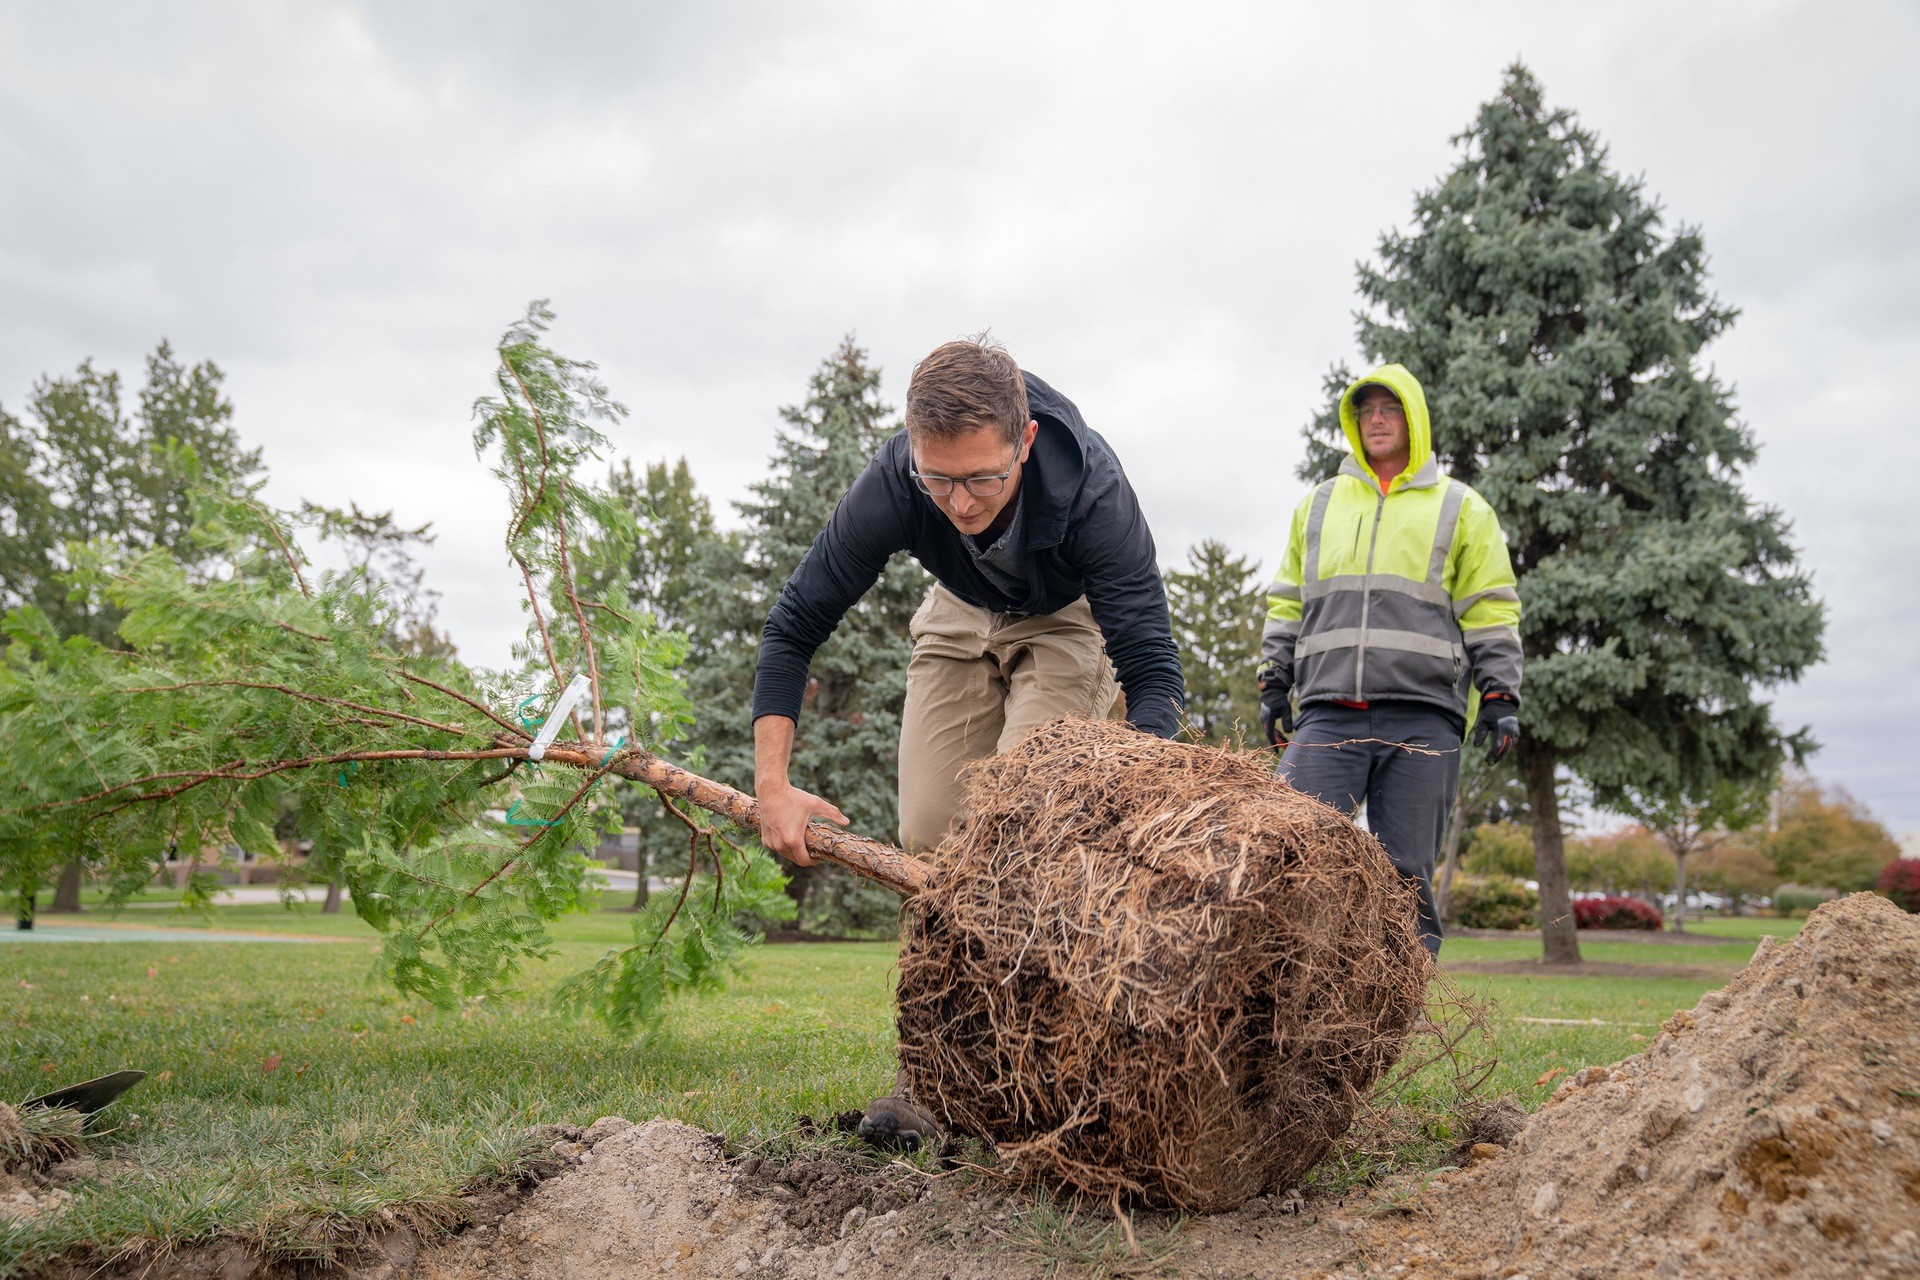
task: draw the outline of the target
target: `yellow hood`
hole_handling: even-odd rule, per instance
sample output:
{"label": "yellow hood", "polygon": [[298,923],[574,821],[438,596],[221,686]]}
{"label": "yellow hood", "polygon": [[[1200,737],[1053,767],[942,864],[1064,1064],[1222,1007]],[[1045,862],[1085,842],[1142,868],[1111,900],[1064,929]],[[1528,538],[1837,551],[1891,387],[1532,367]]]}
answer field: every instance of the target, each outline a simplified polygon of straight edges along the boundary
{"label": "yellow hood", "polygon": [[1419,382],[1402,364],[1383,365],[1353,382],[1343,394],[1339,408],[1340,421],[1355,461],[1378,487],[1378,479],[1367,459],[1354,408],[1354,400],[1358,391],[1369,385],[1383,385],[1397,396],[1406,410],[1409,431],[1410,455],[1407,465],[1391,484],[1387,492],[1413,484],[1432,459],[1430,418],[1423,390]]}

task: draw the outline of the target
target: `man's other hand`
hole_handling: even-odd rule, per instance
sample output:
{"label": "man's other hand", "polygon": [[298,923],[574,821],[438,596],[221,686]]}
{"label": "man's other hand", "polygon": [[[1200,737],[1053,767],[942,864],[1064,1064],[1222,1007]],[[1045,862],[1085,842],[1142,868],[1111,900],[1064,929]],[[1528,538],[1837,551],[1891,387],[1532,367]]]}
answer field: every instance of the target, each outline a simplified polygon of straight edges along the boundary
{"label": "man's other hand", "polygon": [[1490,693],[1482,696],[1479,719],[1471,739],[1475,747],[1486,745],[1485,762],[1495,763],[1505,758],[1519,742],[1521,730],[1518,718],[1518,701],[1512,695],[1501,693]]}
{"label": "man's other hand", "polygon": [[760,838],[764,846],[800,866],[812,866],[816,861],[806,850],[805,831],[810,820],[819,816],[845,827],[849,821],[841,811],[823,799],[790,785],[775,785],[761,788],[758,800],[760,816]]}

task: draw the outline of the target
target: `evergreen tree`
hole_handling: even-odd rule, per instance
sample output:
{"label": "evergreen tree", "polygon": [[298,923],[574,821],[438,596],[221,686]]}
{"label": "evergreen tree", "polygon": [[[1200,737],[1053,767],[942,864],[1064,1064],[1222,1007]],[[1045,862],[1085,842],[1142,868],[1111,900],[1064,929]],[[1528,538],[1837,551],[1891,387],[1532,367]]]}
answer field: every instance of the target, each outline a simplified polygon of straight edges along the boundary
{"label": "evergreen tree", "polygon": [[[753,772],[753,740],[747,704],[762,629],[774,600],[852,483],[884,441],[901,427],[894,410],[879,399],[880,375],[849,336],[811,377],[806,401],[780,410],[786,429],[779,433],[768,476],[737,509],[747,524],[737,539],[706,541],[687,603],[693,636],[688,685],[696,710],[695,736],[713,776],[750,790]],[[899,554],[813,658],[789,771],[794,785],[829,799],[847,815],[855,831],[889,835],[897,830],[898,737],[911,642],[907,626],[931,583],[927,573]],[[789,892],[810,928],[874,927],[892,919],[898,903],[894,896],[837,867],[818,864],[809,868],[789,867]]]}
{"label": "evergreen tree", "polygon": [[[244,450],[230,425],[233,407],[220,390],[225,375],[210,361],[186,368],[164,340],[146,359],[147,378],[131,418],[124,408],[120,374],[97,371],[88,359],[69,378],[40,378],[28,399],[26,424],[0,408],[0,609],[28,603],[38,606],[59,633],[117,646],[120,613],[99,590],[79,590],[69,577],[75,544],[97,543],[128,553],[163,547],[189,568],[203,567],[207,555],[187,538],[196,487],[209,484],[238,492],[260,469],[259,452]],[[51,910],[79,912],[85,858],[73,858],[62,867]]]}
{"label": "evergreen tree", "polygon": [[1252,676],[1258,662],[1265,592],[1254,564],[1230,553],[1224,545],[1210,538],[1188,549],[1188,568],[1164,574],[1174,636],[1180,648],[1186,685],[1188,734],[1216,745],[1237,739],[1259,743],[1259,703]]}
{"label": "evergreen tree", "polygon": [[695,590],[694,571],[706,544],[717,535],[710,500],[698,491],[684,456],[671,467],[664,461],[648,464],[643,475],[624,459],[609,473],[608,492],[635,518],[635,544],[615,571],[622,576],[630,599],[638,606],[651,610],[660,626],[685,629],[688,620],[686,603]]}
{"label": "evergreen tree", "polygon": [[[632,543],[596,549],[585,576],[601,592],[617,580],[637,607],[651,611],[658,626],[685,634],[695,663],[718,649],[694,622],[694,603],[715,564],[738,566],[716,531],[710,500],[698,490],[684,456],[671,467],[664,461],[649,464],[641,474],[625,459],[610,471],[607,491],[633,517]],[[635,911],[643,910],[649,902],[649,879],[654,870],[684,870],[688,839],[684,826],[666,809],[657,793],[636,789],[623,797],[623,817],[637,837]],[[722,580],[732,578],[733,566],[722,569]]]}
{"label": "evergreen tree", "polygon": [[[1628,789],[1677,794],[1766,777],[1811,742],[1778,726],[1756,691],[1795,678],[1820,657],[1823,611],[1795,560],[1782,513],[1756,505],[1741,488],[1741,471],[1756,456],[1754,433],[1736,418],[1731,390],[1701,365],[1701,353],[1735,318],[1707,289],[1704,241],[1692,227],[1665,234],[1660,208],[1639,183],[1612,170],[1604,146],[1566,110],[1548,110],[1534,76],[1517,64],[1462,136],[1459,164],[1415,201],[1413,230],[1382,237],[1379,264],[1359,268],[1359,346],[1369,360],[1403,362],[1426,386],[1441,467],[1479,489],[1502,518],[1523,600],[1526,667],[1519,766],[1528,790],[1548,961],[1578,960],[1555,783],[1557,769],[1570,766],[1608,808]],[[1303,479],[1331,476],[1345,448],[1333,402],[1312,426]],[[1350,379],[1343,368],[1327,380],[1332,396]]]}
{"label": "evergreen tree", "polygon": [[0,608],[29,602],[38,606],[62,635],[85,635],[105,645],[115,645],[118,614],[97,592],[76,592],[63,574],[73,566],[68,544],[100,541],[122,552],[164,547],[190,568],[205,558],[187,539],[196,485],[211,484],[237,492],[262,470],[258,450],[245,450],[231,426],[233,406],[222,394],[223,373],[211,361],[187,368],[164,340],[146,359],[146,379],[133,414],[126,411],[120,374],[98,371],[88,359],[68,378],[40,378],[28,399],[26,422],[0,409],[0,548]]}

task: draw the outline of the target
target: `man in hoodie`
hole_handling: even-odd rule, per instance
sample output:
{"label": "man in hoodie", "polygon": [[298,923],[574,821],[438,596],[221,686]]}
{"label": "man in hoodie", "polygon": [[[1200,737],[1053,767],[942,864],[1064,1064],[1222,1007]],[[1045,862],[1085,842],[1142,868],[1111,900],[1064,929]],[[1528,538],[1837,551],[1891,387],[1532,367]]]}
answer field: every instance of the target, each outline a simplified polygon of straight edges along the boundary
{"label": "man in hoodie", "polygon": [[[1074,404],[985,339],[943,344],[916,366],[908,389],[904,430],[887,441],[853,484],[780,594],[765,626],[755,677],[753,712],[762,843],[800,865],[811,865],[804,834],[810,820],[848,821],[831,802],[790,785],[788,766],[812,656],[897,551],[910,552],[937,581],[909,626],[913,641],[902,719],[899,767],[900,839],[909,850],[932,850],[963,803],[962,769],[972,760],[1007,749],[1044,723],[1063,716],[1108,717],[1121,690],[1132,726],[1164,738],[1177,733],[1184,705],[1184,683],[1153,541],[1129,483],[1108,443],[1088,427]],[[917,1139],[933,1131],[933,1119],[898,1097],[876,1101],[860,1131],[872,1140]]]}
{"label": "man in hoodie", "polygon": [[1442,934],[1431,887],[1433,867],[1457,788],[1463,735],[1478,711],[1473,741],[1495,762],[1516,746],[1521,675],[1520,604],[1503,534],[1493,509],[1470,487],[1439,472],[1432,450],[1428,411],[1421,385],[1404,366],[1389,363],[1347,387],[1338,411],[1351,451],[1336,477],[1317,486],[1294,510],[1285,557],[1269,591],[1259,676],[1263,728],[1270,743],[1286,748],[1278,771],[1291,785],[1351,814],[1365,801],[1369,826],[1418,895],[1419,927],[1428,950],[1437,955]]}

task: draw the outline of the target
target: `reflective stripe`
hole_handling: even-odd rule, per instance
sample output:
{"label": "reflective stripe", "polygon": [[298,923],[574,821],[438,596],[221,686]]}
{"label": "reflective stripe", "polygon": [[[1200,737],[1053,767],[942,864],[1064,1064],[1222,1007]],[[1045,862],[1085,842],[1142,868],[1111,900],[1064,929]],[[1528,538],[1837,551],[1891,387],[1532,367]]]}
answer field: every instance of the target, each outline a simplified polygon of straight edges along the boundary
{"label": "reflective stripe", "polygon": [[1268,597],[1296,601],[1302,600],[1302,589],[1300,585],[1277,579],[1269,585],[1267,591]]}
{"label": "reflective stripe", "polygon": [[1282,636],[1297,636],[1300,628],[1299,620],[1288,620],[1268,619],[1265,623],[1262,634],[1263,638]]}
{"label": "reflective stripe", "polygon": [[1518,603],[1520,599],[1515,589],[1511,587],[1497,587],[1478,592],[1452,603],[1452,608],[1456,618],[1461,617],[1476,605],[1486,600],[1507,601]]}
{"label": "reflective stripe", "polygon": [[1449,480],[1443,497],[1428,568],[1427,583],[1437,586],[1443,583],[1446,562],[1456,534],[1460,515],[1468,487],[1458,480]]}
{"label": "reflective stripe", "polygon": [[1348,627],[1317,632],[1299,641],[1295,650],[1296,659],[1301,659],[1320,653],[1338,649],[1359,647],[1363,637],[1368,647],[1404,651],[1446,659],[1453,659],[1459,651],[1458,646],[1450,642],[1416,632],[1357,627]]}
{"label": "reflective stripe", "polygon": [[1518,629],[1510,625],[1502,624],[1477,628],[1463,632],[1464,643],[1471,645],[1482,643],[1489,640],[1502,638],[1509,639],[1517,646],[1520,641]]}
{"label": "reflective stripe", "polygon": [[1325,481],[1315,492],[1306,525],[1304,555],[1302,565],[1302,577],[1310,580],[1318,575],[1322,524],[1333,494],[1335,481]]}
{"label": "reflective stripe", "polygon": [[1344,575],[1308,582],[1300,589],[1302,600],[1315,600],[1340,591],[1387,591],[1409,596],[1436,605],[1448,605],[1450,601],[1443,587],[1431,583],[1415,582],[1395,574],[1379,573],[1362,575]]}

